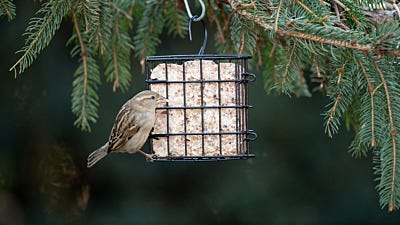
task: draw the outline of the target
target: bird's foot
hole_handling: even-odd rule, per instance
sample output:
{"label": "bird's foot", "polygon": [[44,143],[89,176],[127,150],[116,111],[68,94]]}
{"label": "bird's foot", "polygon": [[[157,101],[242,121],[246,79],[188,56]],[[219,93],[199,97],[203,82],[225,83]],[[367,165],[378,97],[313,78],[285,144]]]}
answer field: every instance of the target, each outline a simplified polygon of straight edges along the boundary
{"label": "bird's foot", "polygon": [[147,162],[152,162],[150,163],[154,162],[154,159],[155,155],[153,154],[147,154],[146,159]]}
{"label": "bird's foot", "polygon": [[157,156],[154,154],[150,154],[146,153],[141,150],[138,151],[138,152],[143,155],[146,159],[147,162],[154,162],[154,158]]}

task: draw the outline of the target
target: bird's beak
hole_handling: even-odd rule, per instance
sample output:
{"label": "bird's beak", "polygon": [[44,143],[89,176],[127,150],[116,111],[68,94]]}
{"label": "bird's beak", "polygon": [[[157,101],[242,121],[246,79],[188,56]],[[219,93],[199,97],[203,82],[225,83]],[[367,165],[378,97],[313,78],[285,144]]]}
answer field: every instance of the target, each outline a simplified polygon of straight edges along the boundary
{"label": "bird's beak", "polygon": [[158,99],[157,102],[158,103],[165,103],[169,102],[169,100],[163,97],[162,97]]}

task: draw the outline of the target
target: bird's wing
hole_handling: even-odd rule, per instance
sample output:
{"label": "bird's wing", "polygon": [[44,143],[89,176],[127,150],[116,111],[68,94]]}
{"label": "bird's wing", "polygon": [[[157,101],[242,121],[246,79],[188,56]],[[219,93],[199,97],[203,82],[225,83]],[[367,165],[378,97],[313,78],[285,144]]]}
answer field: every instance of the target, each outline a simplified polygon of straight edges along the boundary
{"label": "bird's wing", "polygon": [[123,107],[118,114],[115,120],[115,123],[109,138],[109,147],[108,152],[112,151],[116,151],[127,143],[131,137],[135,135],[139,130],[140,128],[137,124],[136,118],[135,117],[128,108],[127,106],[123,106]]}

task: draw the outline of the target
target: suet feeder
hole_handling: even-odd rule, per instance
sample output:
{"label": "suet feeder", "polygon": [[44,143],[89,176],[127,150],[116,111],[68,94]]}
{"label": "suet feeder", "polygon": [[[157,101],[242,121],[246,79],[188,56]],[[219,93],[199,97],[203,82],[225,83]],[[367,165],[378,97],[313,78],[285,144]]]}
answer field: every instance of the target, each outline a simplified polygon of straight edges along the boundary
{"label": "suet feeder", "polygon": [[[203,54],[207,38],[207,32],[203,23],[205,34],[203,45],[198,55],[184,55],[152,56],[146,57],[146,71],[147,77],[146,81],[149,89],[159,93],[168,99],[166,105],[155,110],[157,116],[154,128],[149,137],[150,150],[154,155],[155,161],[215,161],[253,158],[254,154],[250,154],[249,142],[255,140],[257,134],[248,128],[248,111],[251,107],[248,102],[248,85],[255,80],[255,75],[248,72],[248,60],[252,57],[245,55],[207,55]],[[197,16],[191,17],[190,10],[187,11],[190,17],[189,32],[191,38],[190,30],[192,21],[199,21]]]}

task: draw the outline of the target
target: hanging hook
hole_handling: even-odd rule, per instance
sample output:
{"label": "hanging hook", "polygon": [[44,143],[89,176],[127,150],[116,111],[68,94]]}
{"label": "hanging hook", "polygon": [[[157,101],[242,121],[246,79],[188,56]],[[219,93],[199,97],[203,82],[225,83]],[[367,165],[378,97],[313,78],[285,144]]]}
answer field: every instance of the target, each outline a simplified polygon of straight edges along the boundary
{"label": "hanging hook", "polygon": [[205,14],[205,5],[203,1],[202,0],[198,0],[201,6],[202,10],[201,14],[199,15],[201,16],[193,16],[191,12],[190,7],[187,1],[188,0],[184,0],[184,2],[188,16],[189,16],[189,17],[191,21],[193,17],[194,18],[193,21],[197,22],[203,19],[203,18]]}
{"label": "hanging hook", "polygon": [[[208,35],[206,26],[203,20],[201,20],[202,26],[203,24],[204,34],[204,38],[203,43],[198,54],[201,55],[205,54],[204,53],[205,48],[207,43]],[[195,21],[196,17],[194,16],[190,18],[188,26],[189,36],[190,41],[192,41],[191,26],[192,22]]]}
{"label": "hanging hook", "polygon": [[205,13],[205,6],[203,1],[202,0],[198,0],[202,8],[202,11],[200,16],[195,15],[194,17],[192,14],[189,5],[187,1],[188,0],[184,0],[185,5],[189,18],[190,18],[188,26],[189,37],[190,41],[192,40],[191,27],[191,25],[193,21],[196,22],[201,21],[203,26],[204,32],[204,38],[202,46],[199,52],[199,55],[203,55],[206,46],[207,40],[207,31],[206,26],[203,20]]}

